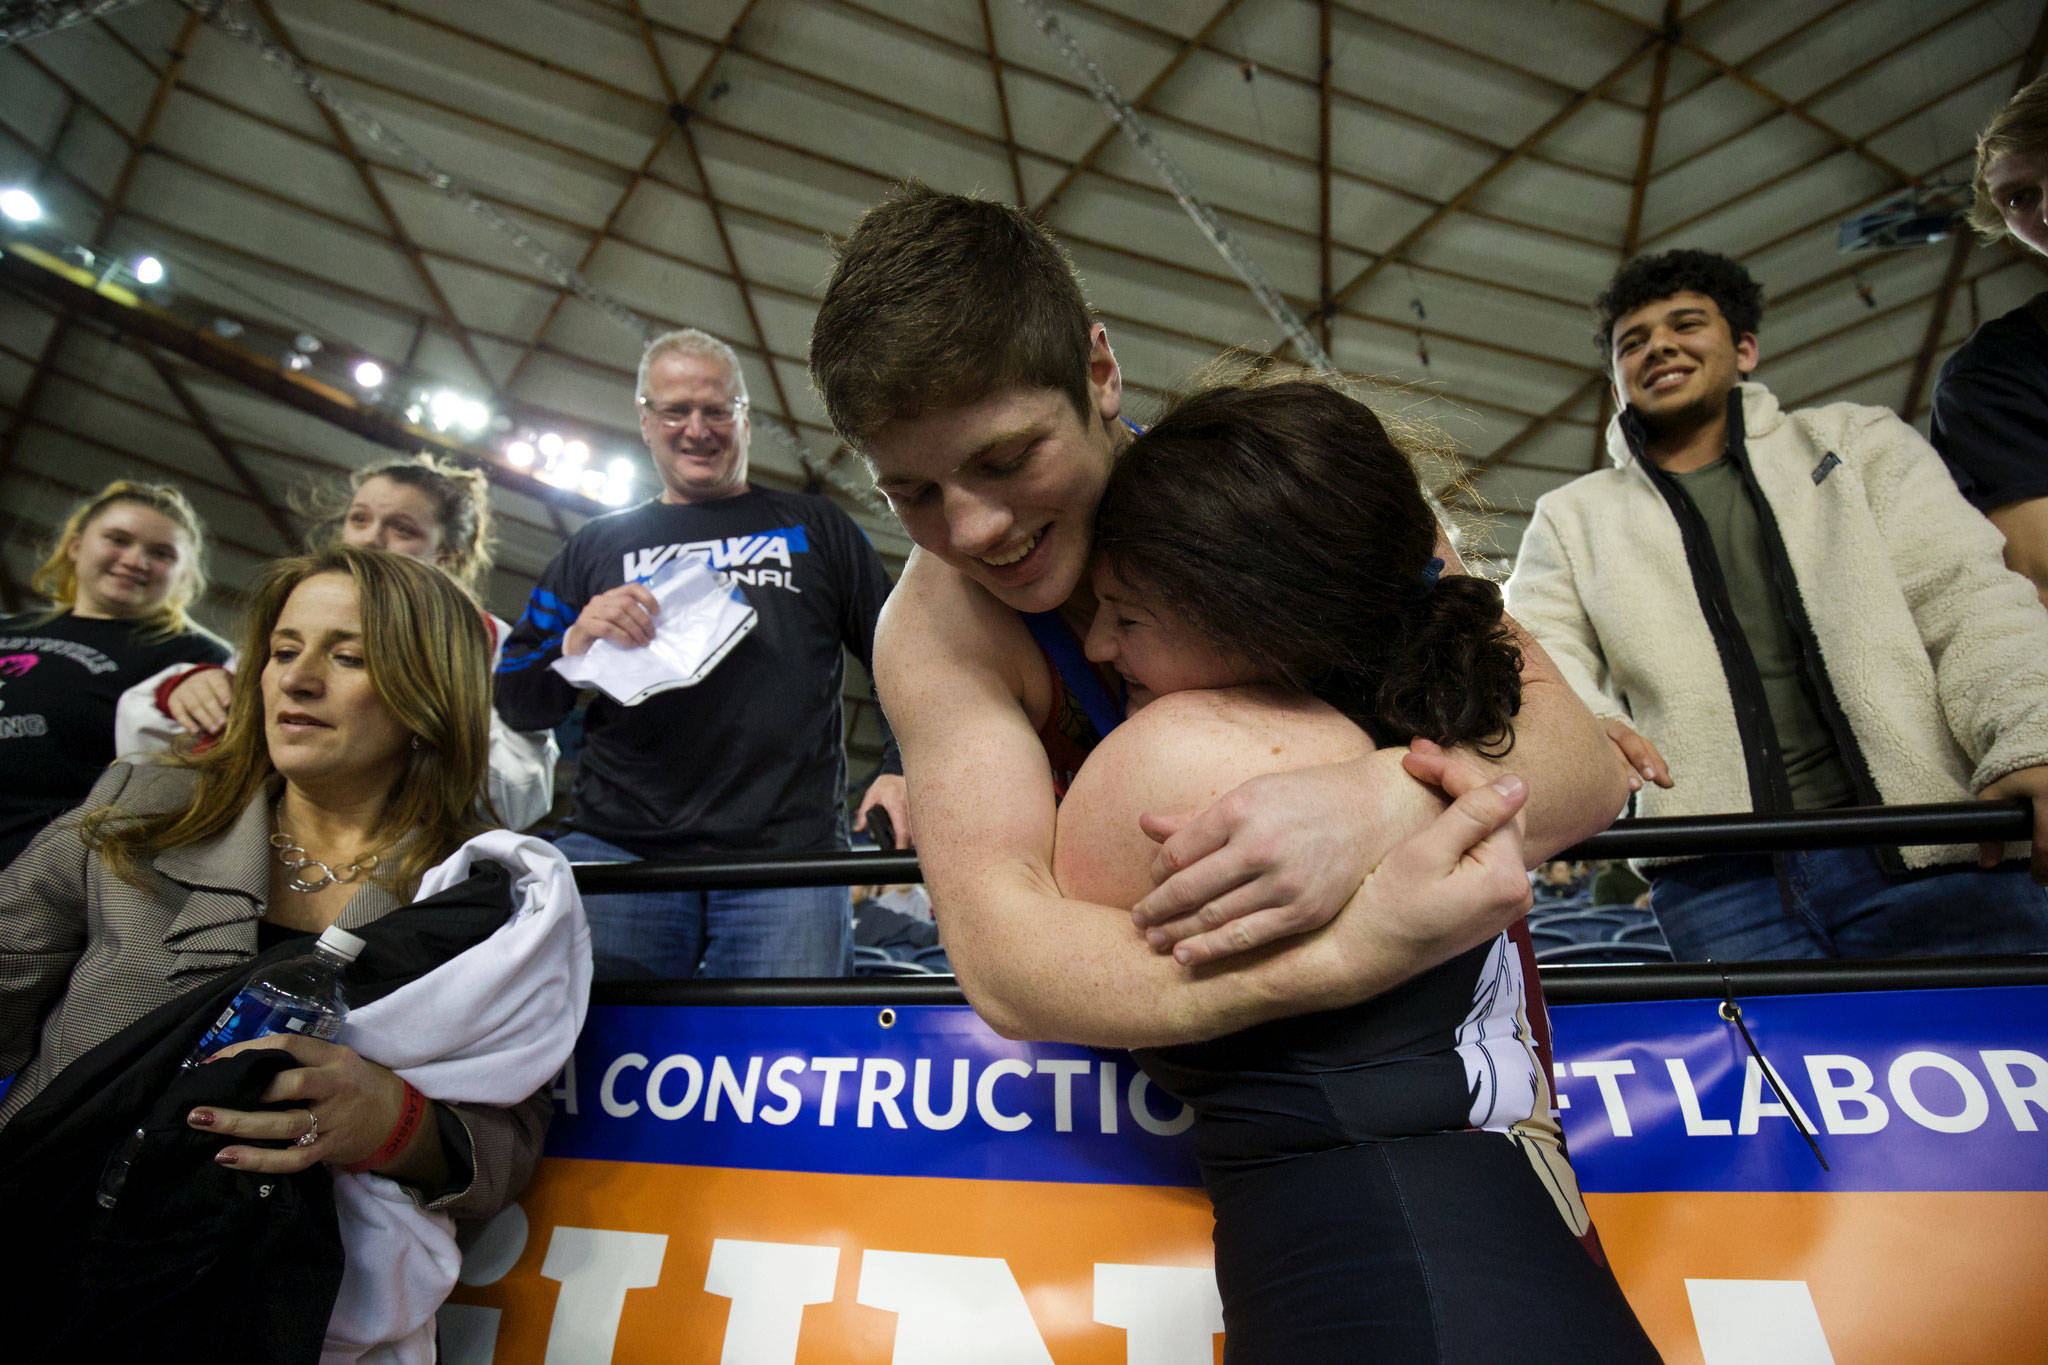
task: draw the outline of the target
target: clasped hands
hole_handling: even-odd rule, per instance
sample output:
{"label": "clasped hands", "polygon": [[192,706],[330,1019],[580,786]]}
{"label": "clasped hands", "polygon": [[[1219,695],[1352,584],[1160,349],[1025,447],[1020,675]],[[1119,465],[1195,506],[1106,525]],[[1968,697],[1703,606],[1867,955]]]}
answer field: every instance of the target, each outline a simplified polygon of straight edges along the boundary
{"label": "clasped hands", "polygon": [[[1160,845],[1152,871],[1157,887],[1132,909],[1133,921],[1156,951],[1171,952],[1182,965],[1198,966],[1318,929],[1367,889],[1382,903],[1373,913],[1406,921],[1380,928],[1418,939],[1454,935],[1482,941],[1524,913],[1530,900],[1518,816],[1529,791],[1520,777],[1496,775],[1468,755],[1419,740],[1398,761],[1408,776],[1451,799],[1433,814],[1419,805],[1402,812],[1399,799],[1361,800],[1361,773],[1350,763],[1263,775],[1243,783],[1191,818],[1143,815],[1140,827]],[[1392,767],[1390,750],[1361,762]]]}

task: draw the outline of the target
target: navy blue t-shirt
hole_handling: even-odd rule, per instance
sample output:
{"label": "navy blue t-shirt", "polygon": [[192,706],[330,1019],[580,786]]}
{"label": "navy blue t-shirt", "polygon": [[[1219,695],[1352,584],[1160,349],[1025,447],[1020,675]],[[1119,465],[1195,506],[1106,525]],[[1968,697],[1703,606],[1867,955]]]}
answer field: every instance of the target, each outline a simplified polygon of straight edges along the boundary
{"label": "navy blue t-shirt", "polygon": [[1931,437],[1967,499],[1984,512],[2048,495],[2048,329],[2048,292],[2022,307],[1983,324],[1950,358],[1940,372],[1932,404]]}
{"label": "navy blue t-shirt", "polygon": [[[625,708],[600,693],[589,703],[568,825],[648,858],[845,849],[847,840],[841,703],[844,649],[871,667],[874,627],[891,585],[877,553],[851,518],[826,497],[752,487],[737,496],[684,506],[653,501],[593,520],[578,531],[548,567],[507,642],[497,676],[497,710],[515,730],[549,729],[569,714],[579,690],[551,669],[567,630],[591,598],[628,582],[641,581],[678,556],[702,552],[713,569],[730,574],[760,616],[757,626],[703,680]],[[902,771],[889,739],[884,768]]]}

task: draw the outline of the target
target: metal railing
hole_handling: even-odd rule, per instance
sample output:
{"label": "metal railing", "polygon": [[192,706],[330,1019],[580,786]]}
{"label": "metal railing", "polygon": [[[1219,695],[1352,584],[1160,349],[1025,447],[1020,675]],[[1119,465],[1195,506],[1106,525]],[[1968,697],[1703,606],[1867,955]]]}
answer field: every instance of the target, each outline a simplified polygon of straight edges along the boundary
{"label": "metal railing", "polygon": [[[2031,837],[2031,806],[2025,801],[1847,808],[1776,815],[1732,814],[1623,820],[1556,856],[1561,859],[1584,860],[1768,852],[1865,846],[1959,844],[1989,841],[2022,841]],[[576,864],[577,885],[585,894],[904,883],[923,880],[915,853],[851,853],[763,855],[749,859],[681,860]]]}
{"label": "metal railing", "polygon": [[[2032,834],[2031,805],[2023,801],[1850,808],[1776,815],[1735,814],[1624,820],[1557,856],[1572,860],[1694,856],[1868,846],[1931,845],[2026,841]],[[1541,970],[1545,996],[1552,1004],[1877,990],[2048,984],[2048,955],[1818,962],[1694,963],[1642,965],[1545,965]],[[729,859],[576,864],[575,878],[585,894],[921,882],[923,876],[915,853],[834,853]],[[609,983],[596,987],[592,999],[605,1004],[962,1004],[965,1000],[950,977],[923,978],[803,979]]]}

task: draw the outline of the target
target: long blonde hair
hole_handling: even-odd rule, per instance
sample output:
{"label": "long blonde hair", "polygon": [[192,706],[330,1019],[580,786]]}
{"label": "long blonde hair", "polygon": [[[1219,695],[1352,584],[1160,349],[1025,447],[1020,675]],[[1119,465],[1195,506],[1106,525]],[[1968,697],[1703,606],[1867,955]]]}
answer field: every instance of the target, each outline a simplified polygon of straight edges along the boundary
{"label": "long blonde hair", "polygon": [[273,631],[291,593],[310,577],[345,573],[356,585],[369,681],[385,708],[414,738],[370,837],[373,846],[395,848],[373,875],[398,894],[409,894],[426,871],[487,825],[481,817],[489,737],[489,641],[474,601],[442,570],[392,553],[337,546],[273,565],[251,601],[226,731],[205,754],[178,753],[168,760],[192,768],[200,779],[190,802],[180,809],[142,816],[103,806],[82,816],[81,835],[120,876],[139,884],[139,864],[146,858],[213,837],[227,829],[276,774],[267,746],[261,681]]}
{"label": "long blonde hair", "polygon": [[197,513],[181,491],[172,485],[116,480],[72,509],[49,554],[31,577],[31,589],[53,604],[48,614],[53,617],[76,606],[79,582],[71,553],[91,523],[103,512],[121,503],[133,503],[160,514],[178,526],[186,544],[179,564],[173,572],[170,587],[161,604],[139,618],[152,636],[167,637],[197,630],[187,610],[207,589],[204,532]]}

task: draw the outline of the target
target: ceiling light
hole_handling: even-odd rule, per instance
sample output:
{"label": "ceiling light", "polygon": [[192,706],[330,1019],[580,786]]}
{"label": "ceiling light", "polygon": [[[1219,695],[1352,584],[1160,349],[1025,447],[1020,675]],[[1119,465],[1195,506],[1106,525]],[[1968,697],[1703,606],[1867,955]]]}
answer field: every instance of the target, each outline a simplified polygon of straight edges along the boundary
{"label": "ceiling light", "polygon": [[536,443],[539,453],[551,460],[560,455],[564,445],[562,437],[553,431],[540,433]]}
{"label": "ceiling light", "polygon": [[481,432],[488,426],[491,415],[489,408],[481,401],[469,398],[452,390],[442,389],[434,392],[428,400],[428,409],[437,430],[461,429],[473,435]]}
{"label": "ceiling light", "polygon": [[382,366],[377,361],[365,359],[361,361],[354,367],[353,376],[358,386],[365,390],[373,390],[382,386],[386,377]]}
{"label": "ceiling light", "polygon": [[536,451],[532,444],[522,439],[508,444],[505,449],[505,454],[508,461],[517,468],[525,469],[532,466],[536,457]]}
{"label": "ceiling light", "polygon": [[294,372],[301,372],[307,370],[310,365],[310,359],[302,352],[295,350],[287,353],[283,360],[284,367],[288,370]]}
{"label": "ceiling light", "polygon": [[312,334],[303,332],[296,336],[294,343],[295,350],[308,355],[319,351],[322,346],[320,339]]}
{"label": "ceiling light", "polygon": [[9,188],[0,192],[0,214],[4,214],[8,219],[21,223],[37,222],[43,215],[42,207],[34,195],[25,189]]}
{"label": "ceiling light", "polygon": [[604,488],[606,483],[604,475],[598,470],[587,470],[582,473],[579,482],[580,489],[585,496],[596,499]]}
{"label": "ceiling light", "polygon": [[624,483],[630,483],[635,472],[635,462],[628,457],[616,457],[609,463],[608,472],[612,480]]}
{"label": "ceiling light", "polygon": [[143,256],[135,264],[133,273],[138,282],[146,286],[157,284],[163,280],[165,271],[161,262],[153,256]]}
{"label": "ceiling light", "polygon": [[631,500],[631,488],[629,484],[618,480],[611,480],[606,483],[601,494],[601,500],[611,506],[622,506]]}
{"label": "ceiling light", "polygon": [[589,460],[590,448],[587,442],[577,439],[571,439],[564,442],[561,449],[561,457],[564,462],[572,466],[582,466]]}

